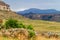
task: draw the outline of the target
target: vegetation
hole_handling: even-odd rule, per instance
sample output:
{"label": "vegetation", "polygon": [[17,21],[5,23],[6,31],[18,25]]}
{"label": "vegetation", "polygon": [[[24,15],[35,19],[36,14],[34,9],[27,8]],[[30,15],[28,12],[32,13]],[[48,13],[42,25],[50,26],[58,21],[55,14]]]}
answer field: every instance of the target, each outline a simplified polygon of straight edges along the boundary
{"label": "vegetation", "polygon": [[33,30],[29,30],[29,38],[33,37],[34,35],[35,37],[35,32]]}
{"label": "vegetation", "polygon": [[15,20],[11,18],[12,19],[8,19],[5,23],[6,29],[11,28],[18,28],[18,24],[17,20]]}
{"label": "vegetation", "polygon": [[19,23],[18,26],[18,28],[26,28],[26,27],[23,23]]}
{"label": "vegetation", "polygon": [[18,21],[11,18],[9,19],[5,22],[6,29],[13,28],[22,28],[30,30],[29,31],[29,37],[33,37],[35,35],[35,31],[34,33],[32,25],[29,25],[27,26],[22,23],[18,23]]}
{"label": "vegetation", "polygon": [[39,20],[19,20],[23,22],[23,24],[28,25],[30,25],[30,23],[33,27],[35,31],[47,31],[56,32],[60,32],[60,22],[49,21]]}
{"label": "vegetation", "polygon": [[[39,31],[54,31],[52,32],[60,31],[60,23],[58,22],[52,22],[39,20],[21,20],[23,21],[19,20],[18,21],[13,19],[8,19],[5,23],[5,25],[7,29],[10,28],[23,28],[28,29],[29,33],[29,38],[33,37],[35,34],[34,30]],[[20,21],[20,22],[19,23],[19,21]],[[31,25],[30,26],[30,24],[31,24]],[[13,25],[14,25],[14,26],[13,27]],[[15,27],[15,25],[16,25],[16,26]],[[33,28],[34,28],[34,29],[33,30]],[[7,40],[8,40],[8,39],[7,38]]]}
{"label": "vegetation", "polygon": [[32,26],[33,25],[29,25],[28,24],[27,29],[32,30],[34,30]]}

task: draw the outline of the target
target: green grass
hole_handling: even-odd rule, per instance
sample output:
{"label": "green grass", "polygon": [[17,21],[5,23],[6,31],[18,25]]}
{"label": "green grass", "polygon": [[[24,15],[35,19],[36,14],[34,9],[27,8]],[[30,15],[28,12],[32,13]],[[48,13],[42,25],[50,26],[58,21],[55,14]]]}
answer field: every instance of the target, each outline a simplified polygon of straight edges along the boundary
{"label": "green grass", "polygon": [[30,25],[30,24],[34,26],[32,27],[36,30],[34,31],[51,31],[56,32],[60,32],[60,22],[47,21],[39,20],[18,20],[24,23],[26,25]]}

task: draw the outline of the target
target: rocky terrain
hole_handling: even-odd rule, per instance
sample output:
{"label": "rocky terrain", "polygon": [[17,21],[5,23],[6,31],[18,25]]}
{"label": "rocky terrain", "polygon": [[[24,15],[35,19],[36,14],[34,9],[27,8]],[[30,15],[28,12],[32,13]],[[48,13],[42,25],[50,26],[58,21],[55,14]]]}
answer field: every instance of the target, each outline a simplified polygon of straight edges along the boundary
{"label": "rocky terrain", "polygon": [[17,38],[21,40],[28,40],[28,38],[29,34],[27,30],[22,28],[14,28],[16,29],[12,28],[10,29],[6,29],[8,30],[4,29],[0,30],[0,36],[7,37]]}
{"label": "rocky terrain", "polygon": [[[23,28],[11,28],[11,29],[7,29],[7,30],[5,29],[0,30],[0,37],[8,37],[8,38],[18,38],[19,40],[29,40],[29,33],[27,29],[23,29]],[[60,38],[60,33],[57,32],[46,32],[46,31],[43,32],[43,31],[42,32],[36,32],[34,37],[32,38],[32,40],[40,40],[40,38],[42,38],[42,40],[43,40],[43,38],[46,38],[46,39],[52,39],[53,40],[52,38],[59,39]],[[44,37],[42,38],[42,37]],[[30,39],[31,40],[31,39]]]}

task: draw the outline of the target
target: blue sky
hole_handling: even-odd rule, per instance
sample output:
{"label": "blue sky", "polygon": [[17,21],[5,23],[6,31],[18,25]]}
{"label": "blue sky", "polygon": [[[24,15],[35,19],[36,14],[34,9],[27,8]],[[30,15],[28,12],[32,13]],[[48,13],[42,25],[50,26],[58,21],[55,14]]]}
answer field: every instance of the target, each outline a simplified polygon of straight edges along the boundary
{"label": "blue sky", "polygon": [[60,0],[2,0],[5,2],[10,5],[10,7],[13,11],[17,11],[21,10],[21,11],[25,9],[33,8],[44,9],[55,9],[60,11]]}

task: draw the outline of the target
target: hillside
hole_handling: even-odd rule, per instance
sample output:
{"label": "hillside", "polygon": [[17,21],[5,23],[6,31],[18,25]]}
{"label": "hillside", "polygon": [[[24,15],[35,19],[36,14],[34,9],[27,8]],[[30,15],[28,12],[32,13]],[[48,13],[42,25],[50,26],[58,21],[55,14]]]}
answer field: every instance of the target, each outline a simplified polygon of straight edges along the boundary
{"label": "hillside", "polygon": [[21,20],[25,19],[26,19],[26,18],[20,15],[16,14],[16,12],[10,11],[6,11],[2,10],[4,11],[0,10],[0,19],[6,19],[10,18],[19,19],[23,19]]}

